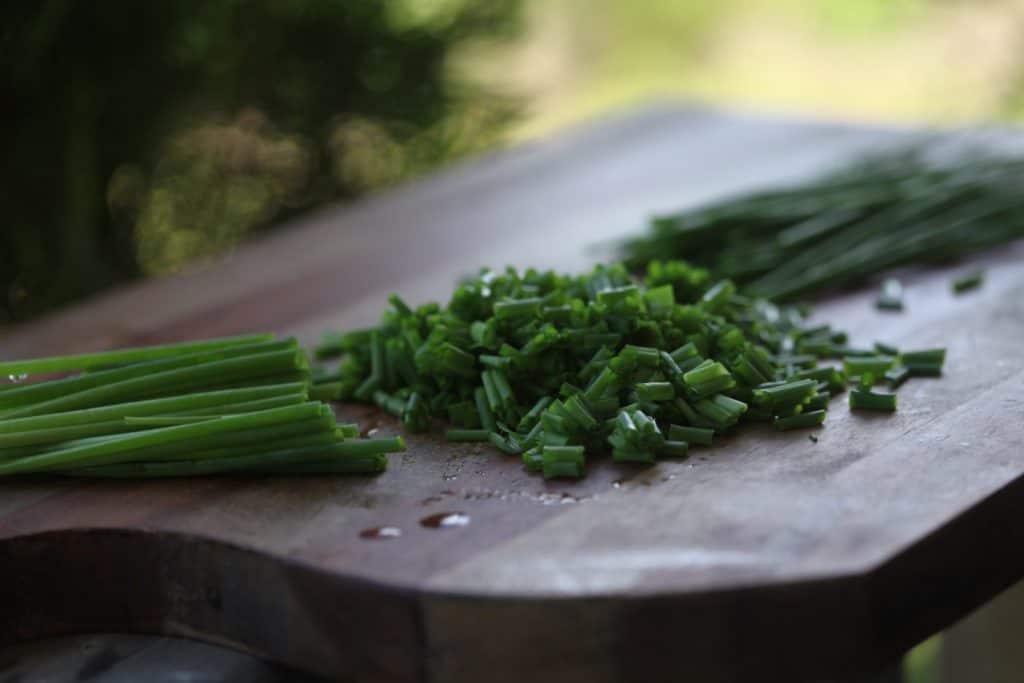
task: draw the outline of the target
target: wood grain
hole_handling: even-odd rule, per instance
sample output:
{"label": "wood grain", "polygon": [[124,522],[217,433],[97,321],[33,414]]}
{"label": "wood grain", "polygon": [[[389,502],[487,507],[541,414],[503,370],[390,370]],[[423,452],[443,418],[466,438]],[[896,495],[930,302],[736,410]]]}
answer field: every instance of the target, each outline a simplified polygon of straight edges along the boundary
{"label": "wood grain", "polygon": [[[753,428],[689,459],[638,469],[596,462],[582,483],[545,483],[490,447],[445,445],[435,436],[419,436],[380,478],[0,483],[0,643],[89,630],[162,632],[223,643],[318,674],[351,680],[424,681],[584,681],[817,679],[872,671],[1024,575],[1024,534],[1014,520],[1022,513],[1024,385],[1024,244],[982,257],[990,272],[984,289],[956,299],[947,290],[951,269],[907,273],[907,314],[875,312],[871,292],[852,292],[821,303],[818,315],[848,327],[856,341],[949,346],[947,377],[906,384],[896,416],[852,416],[839,400],[818,440]],[[266,329],[313,339],[323,328],[370,324],[391,290],[415,302],[445,296],[457,276],[483,263],[582,268],[602,253],[591,246],[635,231],[649,214],[759,185],[793,180],[907,133],[663,106],[604,122],[549,141],[474,162],[347,208],[327,211],[243,249],[205,270],[135,285],[9,333],[0,343],[4,356],[14,357]],[[396,422],[362,406],[344,406],[340,412],[386,434],[397,433]],[[463,529],[427,529],[418,520],[432,513],[456,511],[471,516]],[[403,529],[399,540],[360,540],[360,530],[386,524]]]}

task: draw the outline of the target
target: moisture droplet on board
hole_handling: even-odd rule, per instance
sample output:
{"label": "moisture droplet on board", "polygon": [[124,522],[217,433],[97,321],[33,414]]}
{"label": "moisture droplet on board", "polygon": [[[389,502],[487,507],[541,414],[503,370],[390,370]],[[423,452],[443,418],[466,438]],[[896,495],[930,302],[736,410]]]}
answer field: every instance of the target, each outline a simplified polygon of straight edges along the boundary
{"label": "moisture droplet on board", "polygon": [[419,521],[421,525],[428,528],[455,528],[467,526],[470,521],[470,517],[464,513],[458,512],[452,512],[448,513],[439,513],[425,517]]}
{"label": "moisture droplet on board", "polygon": [[382,526],[380,527],[374,527],[363,530],[359,534],[361,538],[370,539],[391,539],[400,537],[403,534],[399,528],[391,526]]}

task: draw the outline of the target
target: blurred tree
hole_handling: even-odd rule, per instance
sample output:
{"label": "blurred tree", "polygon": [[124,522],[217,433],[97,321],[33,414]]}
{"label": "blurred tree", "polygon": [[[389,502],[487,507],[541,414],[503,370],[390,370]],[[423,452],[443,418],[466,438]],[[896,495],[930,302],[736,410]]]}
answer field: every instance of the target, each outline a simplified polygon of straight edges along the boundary
{"label": "blurred tree", "polygon": [[467,41],[512,35],[519,25],[520,0],[13,0],[0,9],[0,128],[5,160],[2,173],[4,223],[0,236],[0,284],[6,317],[19,319],[141,273],[175,270],[190,259],[230,247],[246,232],[321,201],[366,191],[493,142],[515,109],[512,102],[452,78],[445,66],[451,54]]}

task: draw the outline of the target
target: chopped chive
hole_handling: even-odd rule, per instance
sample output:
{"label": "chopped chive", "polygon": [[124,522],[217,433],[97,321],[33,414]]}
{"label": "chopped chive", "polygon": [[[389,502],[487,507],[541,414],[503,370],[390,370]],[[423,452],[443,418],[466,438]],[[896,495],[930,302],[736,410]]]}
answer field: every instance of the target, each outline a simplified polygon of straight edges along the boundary
{"label": "chopped chive", "polygon": [[847,380],[845,373],[838,369],[829,367],[822,367],[797,372],[792,375],[792,379],[811,379],[817,381],[825,381],[828,385],[829,392],[837,393],[842,391],[846,388]]}
{"label": "chopped chive", "polygon": [[827,409],[828,403],[832,395],[827,391],[820,391],[807,400],[803,407],[805,411],[810,412]]}
{"label": "chopped chive", "polygon": [[683,441],[688,443],[708,446],[712,445],[714,430],[705,428],[682,426],[673,424],[669,426],[668,435],[668,440]]}
{"label": "chopped chive", "polygon": [[851,409],[861,409],[891,412],[896,410],[897,404],[897,399],[895,394],[883,394],[861,390],[854,390],[850,392],[849,404]]}
{"label": "chopped chive", "polygon": [[874,342],[874,349],[878,354],[888,356],[899,356],[899,351],[897,347],[881,342]]}
{"label": "chopped chive", "polygon": [[794,429],[813,427],[820,426],[824,421],[827,412],[823,410],[810,411],[786,417],[776,417],[773,422],[775,429],[779,431],[786,431]]}
{"label": "chopped chive", "polygon": [[494,317],[499,320],[504,320],[515,317],[530,316],[537,314],[543,301],[540,297],[532,297],[530,298],[496,302],[494,305]]}
{"label": "chopped chive", "polygon": [[758,405],[773,408],[779,408],[801,404],[815,394],[817,390],[817,383],[811,379],[799,379],[776,386],[755,389],[753,393],[754,402]]}
{"label": "chopped chive", "polygon": [[720,392],[735,386],[735,380],[723,364],[708,359],[692,370],[684,373],[683,380],[689,390],[693,392],[694,396],[700,398]]}
{"label": "chopped chive", "polygon": [[666,440],[657,451],[658,457],[685,457],[688,452],[688,442],[677,440]]}
{"label": "chopped chive", "polygon": [[449,429],[445,431],[445,437],[447,441],[456,442],[481,442],[488,441],[491,433],[483,429]]}
{"label": "chopped chive", "polygon": [[911,374],[909,369],[902,365],[896,365],[885,372],[884,376],[889,385],[890,389],[894,390],[904,383],[909,378]]}
{"label": "chopped chive", "polygon": [[671,383],[667,382],[648,382],[636,384],[634,388],[637,394],[638,399],[642,401],[668,401],[675,398],[675,392]]}
{"label": "chopped chive", "polygon": [[543,475],[546,479],[559,477],[578,478],[584,475],[584,446],[544,446],[540,453],[541,467]]}
{"label": "chopped chive", "polygon": [[447,406],[448,417],[450,422],[457,427],[462,428],[476,428],[480,426],[479,416],[474,402],[469,401],[461,401],[457,403],[452,403]]}
{"label": "chopped chive", "polygon": [[489,406],[486,393],[484,388],[480,387],[475,390],[474,395],[474,399],[480,423],[483,429],[489,432],[495,431],[497,427],[495,419]]}
{"label": "chopped chive", "polygon": [[353,423],[342,423],[336,425],[336,431],[344,438],[355,438],[359,436],[360,432],[358,425]]}
{"label": "chopped chive", "polygon": [[956,294],[960,294],[980,287],[984,282],[984,271],[980,270],[976,270],[959,277],[952,281],[951,285],[952,291]]}
{"label": "chopped chive", "polygon": [[503,436],[496,432],[490,432],[488,436],[488,441],[494,446],[504,453],[511,455],[519,455],[524,451],[517,442],[507,436]]}
{"label": "chopped chive", "polygon": [[843,359],[844,370],[848,376],[860,376],[866,373],[871,373],[875,375],[882,375],[894,364],[895,360],[892,356],[866,356],[860,357],[848,356]]}
{"label": "chopped chive", "polygon": [[405,402],[400,415],[403,425],[406,429],[412,432],[420,432],[425,431],[430,428],[431,419],[429,409],[427,403],[418,392],[412,392],[408,397]]}
{"label": "chopped chive", "polygon": [[335,401],[340,399],[342,390],[342,382],[324,382],[326,383],[314,384],[309,389],[309,399],[320,401]]}
{"label": "chopped chive", "polygon": [[903,363],[911,377],[936,377],[942,375],[942,364],[934,363]]}
{"label": "chopped chive", "polygon": [[912,365],[915,364],[936,364],[940,366],[944,363],[946,354],[946,348],[934,348],[925,350],[911,351],[906,351],[901,354],[900,359],[904,364]]}

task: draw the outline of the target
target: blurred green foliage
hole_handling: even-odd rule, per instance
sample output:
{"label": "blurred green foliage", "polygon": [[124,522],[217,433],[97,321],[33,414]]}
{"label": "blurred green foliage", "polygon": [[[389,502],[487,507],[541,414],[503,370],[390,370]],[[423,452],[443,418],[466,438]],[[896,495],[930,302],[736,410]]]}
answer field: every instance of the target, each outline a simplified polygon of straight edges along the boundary
{"label": "blurred green foliage", "polygon": [[520,0],[13,0],[0,8],[0,129],[4,158],[2,182],[4,221],[0,236],[0,320],[22,319],[117,282],[150,273],[173,272],[194,259],[228,250],[245,234],[325,201],[359,194],[493,143],[517,109],[511,100],[454,78],[447,67],[451,55],[465,43],[513,36],[520,25]]}

